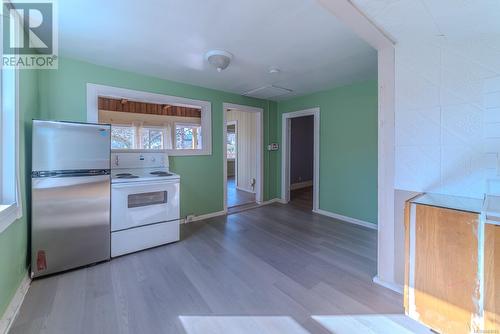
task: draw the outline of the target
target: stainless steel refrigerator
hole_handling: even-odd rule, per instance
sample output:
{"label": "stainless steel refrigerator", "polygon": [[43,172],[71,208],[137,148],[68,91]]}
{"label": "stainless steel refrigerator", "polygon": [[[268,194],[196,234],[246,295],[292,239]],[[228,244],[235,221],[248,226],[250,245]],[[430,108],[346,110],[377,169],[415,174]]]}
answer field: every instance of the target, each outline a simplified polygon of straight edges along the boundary
{"label": "stainless steel refrigerator", "polygon": [[31,236],[31,267],[32,277],[42,276],[110,259],[110,125],[33,120],[32,142],[32,213]]}

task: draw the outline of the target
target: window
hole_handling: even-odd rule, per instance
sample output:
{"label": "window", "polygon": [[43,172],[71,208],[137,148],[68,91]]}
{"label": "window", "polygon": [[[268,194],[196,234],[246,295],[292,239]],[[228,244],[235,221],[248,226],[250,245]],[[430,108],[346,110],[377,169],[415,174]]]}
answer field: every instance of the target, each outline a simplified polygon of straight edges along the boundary
{"label": "window", "polygon": [[136,128],[133,126],[119,126],[113,125],[111,132],[111,149],[134,149],[135,147]]}
{"label": "window", "polygon": [[165,150],[171,156],[212,155],[212,149],[212,107],[210,101],[206,101],[166,95],[87,83],[87,122],[110,124],[116,128],[112,150]]}
{"label": "window", "polygon": [[6,228],[17,219],[21,217],[22,213],[19,190],[20,192],[20,187],[18,154],[19,150],[18,143],[18,103],[17,99],[18,87],[18,70],[2,68],[0,78],[1,83],[0,96],[0,198],[0,232]]}
{"label": "window", "polygon": [[228,132],[227,135],[227,159],[235,159],[236,157],[237,152],[236,141],[236,133],[232,132]]}
{"label": "window", "polygon": [[166,149],[164,142],[165,142],[165,130],[161,128],[141,128],[141,147],[139,148],[146,149]]}
{"label": "window", "polygon": [[176,144],[176,149],[201,149],[202,143],[201,126],[194,124],[176,124],[175,140]]}

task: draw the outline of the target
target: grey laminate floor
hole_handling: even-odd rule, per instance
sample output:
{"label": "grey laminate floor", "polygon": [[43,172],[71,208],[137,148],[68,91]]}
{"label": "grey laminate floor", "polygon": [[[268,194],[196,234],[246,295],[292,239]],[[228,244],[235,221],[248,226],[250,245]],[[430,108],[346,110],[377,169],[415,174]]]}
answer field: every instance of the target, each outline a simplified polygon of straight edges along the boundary
{"label": "grey laminate floor", "polygon": [[340,334],[363,333],[429,333],[425,329],[403,316],[402,297],[371,282],[376,270],[376,231],[315,215],[294,207],[274,204],[228,216],[182,225],[182,241],[177,243],[121,257],[106,263],[34,281],[10,333],[218,333],[331,333]]}
{"label": "grey laminate floor", "polygon": [[312,211],[313,207],[313,187],[306,187],[308,188],[304,188],[290,191],[290,203],[291,205],[304,210]]}
{"label": "grey laminate floor", "polygon": [[236,183],[234,177],[228,177],[227,184],[227,203],[228,207],[232,207],[239,206],[256,202],[255,194],[240,190],[236,188]]}

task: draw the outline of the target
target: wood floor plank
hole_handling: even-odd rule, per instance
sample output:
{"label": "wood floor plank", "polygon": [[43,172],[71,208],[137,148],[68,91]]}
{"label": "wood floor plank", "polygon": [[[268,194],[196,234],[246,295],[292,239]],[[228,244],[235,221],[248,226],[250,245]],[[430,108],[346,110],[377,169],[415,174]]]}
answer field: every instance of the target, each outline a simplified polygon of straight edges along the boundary
{"label": "wood floor plank", "polygon": [[[376,231],[331,219],[308,212],[303,202],[301,206],[275,204],[237,213],[226,217],[218,217],[181,226],[181,241],[121,257],[111,261],[34,281],[11,329],[11,334],[52,333],[180,333],[184,334],[211,333],[306,333],[323,334],[332,333],[328,328],[366,328],[375,334],[386,328],[406,328],[410,331],[421,328],[403,316],[402,299],[400,295],[374,284],[372,278],[376,270]],[[380,317],[364,317],[369,315],[380,315]]]}

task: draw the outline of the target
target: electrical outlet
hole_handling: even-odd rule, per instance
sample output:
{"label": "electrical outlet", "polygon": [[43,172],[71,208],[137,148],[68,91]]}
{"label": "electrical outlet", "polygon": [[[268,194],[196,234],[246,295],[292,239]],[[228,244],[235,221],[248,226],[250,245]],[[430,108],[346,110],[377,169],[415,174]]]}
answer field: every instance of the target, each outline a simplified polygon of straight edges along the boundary
{"label": "electrical outlet", "polygon": [[268,148],[268,151],[275,151],[279,150],[279,144],[277,143],[272,143],[270,144],[269,144],[267,148]]}

